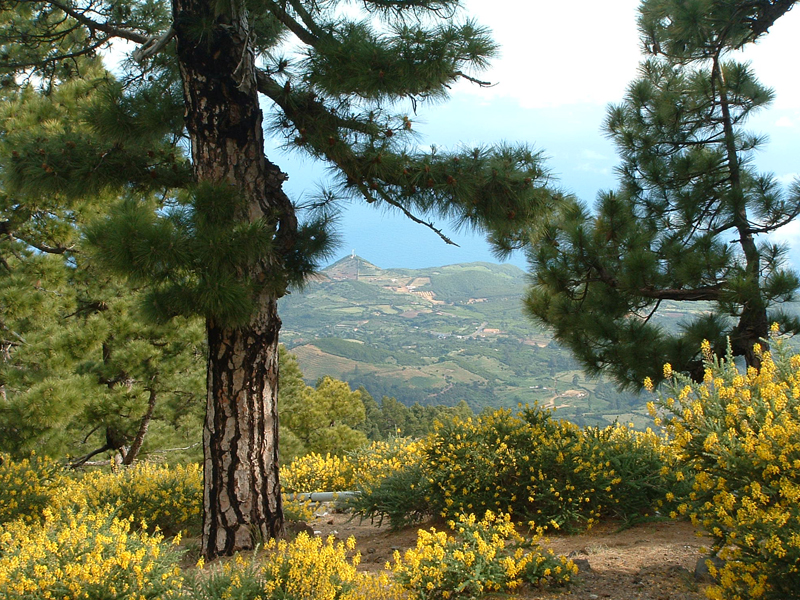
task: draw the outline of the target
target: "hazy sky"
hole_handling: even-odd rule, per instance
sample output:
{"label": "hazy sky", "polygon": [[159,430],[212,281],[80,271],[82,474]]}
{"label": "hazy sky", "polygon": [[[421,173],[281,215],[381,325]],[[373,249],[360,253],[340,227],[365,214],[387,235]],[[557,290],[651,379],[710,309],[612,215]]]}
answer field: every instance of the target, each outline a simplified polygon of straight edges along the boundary
{"label": "hazy sky", "polygon": [[[638,0],[547,2],[539,0],[466,0],[467,9],[481,23],[491,27],[502,54],[481,77],[497,84],[489,90],[464,83],[455,87],[449,101],[436,106],[421,106],[414,127],[423,134],[423,141],[442,147],[483,145],[501,142],[526,142],[545,152],[548,165],[564,188],[591,204],[599,190],[615,187],[614,167],[617,162],[614,148],[600,131],[607,104],[620,102],[630,81],[635,77],[640,55],[636,24]],[[795,62],[800,53],[800,9],[781,18],[770,33],[746,54],[760,80],[777,91],[774,106],[750,121],[750,130],[769,134],[770,142],[755,160],[762,170],[773,172],[788,183],[799,173],[798,154],[800,127],[800,85]],[[461,248],[445,245],[435,234],[398,216],[360,205],[349,208],[341,224],[343,242],[337,256],[355,252],[381,267],[424,267],[480,260],[495,261],[481,237],[467,233],[454,235]],[[296,195],[313,185],[316,174],[309,163],[298,164],[296,157],[274,157],[290,175],[289,192]],[[789,225],[779,236],[795,246],[796,265],[800,266],[800,224]],[[525,261],[521,255],[510,261],[524,267]]]}

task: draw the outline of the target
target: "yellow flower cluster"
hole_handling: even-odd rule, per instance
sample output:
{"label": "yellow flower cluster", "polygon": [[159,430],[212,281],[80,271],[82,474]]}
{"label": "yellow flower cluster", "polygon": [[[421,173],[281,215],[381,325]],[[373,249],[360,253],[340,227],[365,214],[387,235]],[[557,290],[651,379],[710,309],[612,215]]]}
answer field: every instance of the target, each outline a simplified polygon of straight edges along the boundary
{"label": "yellow flower cluster", "polygon": [[660,473],[667,457],[661,439],[651,432],[639,433],[622,426],[582,429],[566,421],[555,421],[547,411],[534,407],[513,415],[510,410],[502,410],[476,418],[442,424],[427,441],[425,468],[431,488],[431,502],[445,517],[461,512],[493,510],[512,513],[518,517],[533,521],[540,530],[569,526],[582,522],[590,524],[611,511],[624,518],[633,518],[650,512],[667,491],[666,486],[653,485],[654,474]]}
{"label": "yellow flower cluster", "polygon": [[50,505],[52,492],[63,484],[65,480],[61,467],[50,458],[33,455],[29,458],[17,461],[12,460],[9,455],[0,453],[0,524],[20,519],[27,523],[38,522],[42,517],[43,510]]}
{"label": "yellow flower cluster", "polygon": [[280,476],[283,490],[288,493],[328,491],[348,491],[358,489],[368,489],[384,478],[411,463],[419,463],[423,455],[423,442],[401,438],[385,442],[374,442],[362,449],[343,457],[328,454],[324,456],[314,453],[297,458],[290,464],[281,468]]}
{"label": "yellow flower cluster", "polygon": [[195,584],[195,597],[201,600],[216,598],[247,598],[310,600],[399,600],[405,597],[404,591],[384,574],[377,576],[357,571],[360,555],[354,554],[355,540],[351,538],[345,542],[336,542],[332,536],[325,540],[302,533],[292,542],[271,540],[265,546],[263,552],[253,556],[249,561],[240,555],[220,567],[209,567],[208,573],[199,575]]}
{"label": "yellow flower cluster", "polygon": [[287,493],[344,491],[354,489],[354,470],[352,464],[348,458],[329,454],[323,455],[312,453],[295,459],[291,464],[280,469],[280,478],[283,491]]}
{"label": "yellow flower cluster", "polygon": [[69,599],[116,598],[120,600],[141,600],[179,598],[183,580],[176,564],[177,557],[174,551],[162,542],[162,536],[132,531],[130,520],[117,518],[113,509],[109,507],[97,512],[83,511],[62,516],[45,508],[43,524],[27,524],[19,520],[0,527],[0,597],[12,599]]}
{"label": "yellow flower cluster", "polygon": [[370,490],[387,477],[411,465],[420,464],[425,456],[426,441],[422,440],[412,440],[408,438],[396,438],[389,441],[374,442],[361,451],[354,452],[350,457],[354,468],[354,477],[359,489],[366,491]]}
{"label": "yellow flower cluster", "polygon": [[704,528],[714,537],[714,548],[725,562],[719,573],[719,585],[709,589],[710,598],[795,598],[800,585],[800,355],[790,357],[780,340],[775,340],[773,352],[761,352],[761,369],[740,373],[730,357],[725,361],[715,360],[706,344],[706,375],[703,383],[697,384],[677,377],[670,397],[659,403],[669,417],[665,423],[673,438],[675,451],[694,472],[692,493],[678,509]]}
{"label": "yellow flower cluster", "polygon": [[76,506],[96,511],[107,505],[115,507],[120,515],[133,518],[136,525],[145,522],[151,532],[157,528],[166,535],[175,535],[182,532],[198,534],[202,526],[203,475],[200,466],[195,464],[173,467],[151,463],[141,463],[131,467],[110,471],[102,470],[90,471],[67,480],[64,484],[54,491],[51,502],[54,507]]}
{"label": "yellow flower cluster", "polygon": [[524,544],[523,538],[517,533],[509,515],[499,515],[487,510],[483,519],[478,521],[474,514],[460,514],[457,521],[448,522],[455,535],[434,529],[419,531],[416,547],[408,550],[402,555],[395,551],[393,566],[389,564],[398,580],[418,597],[427,600],[454,598],[478,598],[487,593],[510,591],[526,582],[538,583],[545,579],[555,583],[567,583],[578,568],[568,559],[541,552],[536,544]]}

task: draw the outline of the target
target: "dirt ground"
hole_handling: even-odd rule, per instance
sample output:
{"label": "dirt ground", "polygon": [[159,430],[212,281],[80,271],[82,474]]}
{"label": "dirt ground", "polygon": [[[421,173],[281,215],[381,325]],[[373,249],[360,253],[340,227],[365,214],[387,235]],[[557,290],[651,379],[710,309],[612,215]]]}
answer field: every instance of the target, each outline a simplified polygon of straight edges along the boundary
{"label": "dirt ground", "polygon": [[[690,523],[666,521],[641,524],[624,530],[613,524],[602,524],[583,534],[570,536],[553,536],[541,541],[543,546],[551,548],[558,554],[569,556],[578,563],[580,571],[572,586],[555,589],[524,589],[514,597],[529,600],[559,599],[580,600],[612,599],[617,600],[702,600],[704,584],[697,581],[694,574],[697,561],[703,556],[701,548],[710,546],[708,539],[698,537]],[[342,540],[354,536],[362,558],[361,569],[380,571],[396,551],[415,546],[418,528],[431,528],[431,522],[392,532],[386,525],[380,527],[336,511],[332,506],[322,505],[309,525],[316,535],[333,535]]]}

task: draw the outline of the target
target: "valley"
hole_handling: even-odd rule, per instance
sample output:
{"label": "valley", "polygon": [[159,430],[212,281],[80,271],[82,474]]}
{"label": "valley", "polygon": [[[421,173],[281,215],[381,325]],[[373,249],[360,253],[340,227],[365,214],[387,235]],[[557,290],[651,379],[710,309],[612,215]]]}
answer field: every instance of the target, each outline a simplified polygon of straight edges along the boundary
{"label": "valley", "polygon": [[532,403],[558,408],[558,415],[580,424],[604,425],[617,420],[643,427],[651,422],[645,407],[647,399],[638,393],[620,392],[612,382],[587,377],[565,349],[560,348],[545,329],[539,327],[523,314],[522,303],[527,275],[515,266],[475,263],[416,270],[382,269],[352,254],[323,270],[307,287],[282,299],[280,309],[284,325],[281,339],[297,358],[308,382],[312,382],[326,374],[349,382],[352,388],[363,386],[375,399],[391,395],[405,404],[441,404],[453,406],[464,399],[476,413],[487,407],[513,407]]}

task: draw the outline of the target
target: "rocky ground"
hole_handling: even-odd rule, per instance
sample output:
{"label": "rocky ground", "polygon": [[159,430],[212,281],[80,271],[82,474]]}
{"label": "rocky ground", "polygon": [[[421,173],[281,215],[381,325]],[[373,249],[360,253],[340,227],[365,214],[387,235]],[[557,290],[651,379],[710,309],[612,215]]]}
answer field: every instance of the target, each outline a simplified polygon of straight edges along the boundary
{"label": "rocky ground", "polygon": [[[697,563],[704,555],[701,549],[711,544],[707,539],[697,536],[690,523],[667,521],[642,524],[625,529],[613,524],[600,525],[583,534],[570,536],[552,536],[541,542],[559,554],[568,555],[579,564],[580,573],[571,587],[553,590],[525,589],[515,597],[528,600],[552,599],[589,600],[607,599],[620,600],[699,600],[704,598],[703,589],[707,582],[699,580],[695,572]],[[352,519],[349,515],[337,512],[329,506],[322,506],[308,526],[318,535],[333,535],[342,540],[354,536],[362,558],[361,568],[378,571],[392,558],[394,550],[403,550],[416,544],[417,526],[397,531]],[[419,526],[427,529],[432,524],[426,523]]]}

